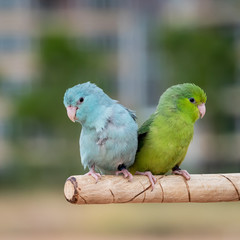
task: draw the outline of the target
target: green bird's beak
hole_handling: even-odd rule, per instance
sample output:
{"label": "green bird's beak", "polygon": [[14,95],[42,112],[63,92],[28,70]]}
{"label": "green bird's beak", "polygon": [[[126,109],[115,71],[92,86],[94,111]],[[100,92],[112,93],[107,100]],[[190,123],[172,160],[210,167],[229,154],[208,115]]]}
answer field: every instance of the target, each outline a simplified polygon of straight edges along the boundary
{"label": "green bird's beak", "polygon": [[68,116],[71,121],[75,122],[76,118],[76,112],[78,108],[77,107],[69,106],[67,108],[66,106],[67,114]]}
{"label": "green bird's beak", "polygon": [[206,112],[206,108],[205,103],[201,103],[203,104],[198,105],[198,109],[200,114],[201,120],[203,118]]}

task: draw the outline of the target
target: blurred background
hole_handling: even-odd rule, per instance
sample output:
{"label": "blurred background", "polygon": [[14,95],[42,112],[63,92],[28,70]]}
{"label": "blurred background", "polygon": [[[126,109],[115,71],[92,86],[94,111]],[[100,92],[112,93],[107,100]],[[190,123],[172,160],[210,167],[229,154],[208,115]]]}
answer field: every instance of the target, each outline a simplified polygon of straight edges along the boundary
{"label": "blurred background", "polygon": [[63,195],[63,184],[70,175],[85,173],[80,162],[78,142],[81,126],[70,122],[63,104],[63,96],[66,89],[76,84],[90,81],[97,84],[111,97],[118,100],[124,105],[136,111],[139,126],[154,111],[160,96],[170,85],[187,82],[192,82],[203,88],[208,95],[207,112],[204,118],[196,124],[194,137],[183,165],[191,173],[213,173],[240,172],[240,4],[238,0],[117,0],[0,0],[0,217],[0,239],[96,239],[165,239],[239,239],[240,229],[239,203],[183,204],[108,205],[104,206],[73,206],[66,202]]}

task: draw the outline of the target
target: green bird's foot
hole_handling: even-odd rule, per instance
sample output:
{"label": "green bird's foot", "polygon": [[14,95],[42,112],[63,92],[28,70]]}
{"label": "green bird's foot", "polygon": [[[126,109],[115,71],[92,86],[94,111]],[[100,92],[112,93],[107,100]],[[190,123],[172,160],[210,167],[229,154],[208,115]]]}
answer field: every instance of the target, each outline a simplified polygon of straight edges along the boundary
{"label": "green bird's foot", "polygon": [[172,173],[176,175],[182,175],[186,180],[190,180],[191,177],[189,173],[185,170],[180,169],[178,166],[176,166],[172,169]]}
{"label": "green bird's foot", "polygon": [[84,174],[86,175],[90,175],[96,180],[96,184],[100,178],[101,180],[101,174],[96,172],[95,171],[95,166],[93,165],[90,169],[88,173]]}
{"label": "green bird's foot", "polygon": [[152,187],[152,192],[154,189],[155,185],[157,181],[157,180],[150,171],[142,172],[136,171],[136,173],[134,174],[138,175],[142,175],[147,176],[150,182]]}

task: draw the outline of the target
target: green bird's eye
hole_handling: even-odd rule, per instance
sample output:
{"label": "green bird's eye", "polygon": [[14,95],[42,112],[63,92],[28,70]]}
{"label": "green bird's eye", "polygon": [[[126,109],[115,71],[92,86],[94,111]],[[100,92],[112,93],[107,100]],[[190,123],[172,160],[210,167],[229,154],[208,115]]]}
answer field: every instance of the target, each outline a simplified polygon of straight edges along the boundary
{"label": "green bird's eye", "polygon": [[191,103],[195,103],[195,99],[194,98],[190,98],[189,100]]}

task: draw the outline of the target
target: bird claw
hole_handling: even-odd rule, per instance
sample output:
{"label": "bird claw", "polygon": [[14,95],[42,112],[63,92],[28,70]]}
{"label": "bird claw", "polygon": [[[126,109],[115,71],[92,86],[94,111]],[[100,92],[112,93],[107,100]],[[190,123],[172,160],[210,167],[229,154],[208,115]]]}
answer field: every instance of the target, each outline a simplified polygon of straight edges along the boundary
{"label": "bird claw", "polygon": [[115,175],[116,173],[116,175],[123,174],[124,176],[124,178],[128,178],[128,181],[132,181],[133,177],[131,173],[126,169],[122,169],[121,171],[116,171]]}
{"label": "bird claw", "polygon": [[191,177],[189,173],[185,170],[184,170],[178,169],[180,170],[176,170],[172,171],[173,174],[178,175],[182,175],[186,180],[190,180]]}
{"label": "bird claw", "polygon": [[100,178],[101,180],[101,174],[96,172],[95,171],[92,167],[89,172],[84,175],[90,175],[96,180],[96,184]]}
{"label": "bird claw", "polygon": [[147,176],[151,184],[152,188],[151,192],[152,190],[153,192],[156,183],[157,181],[157,180],[150,171],[142,172],[137,171],[135,174],[138,175],[142,175]]}

